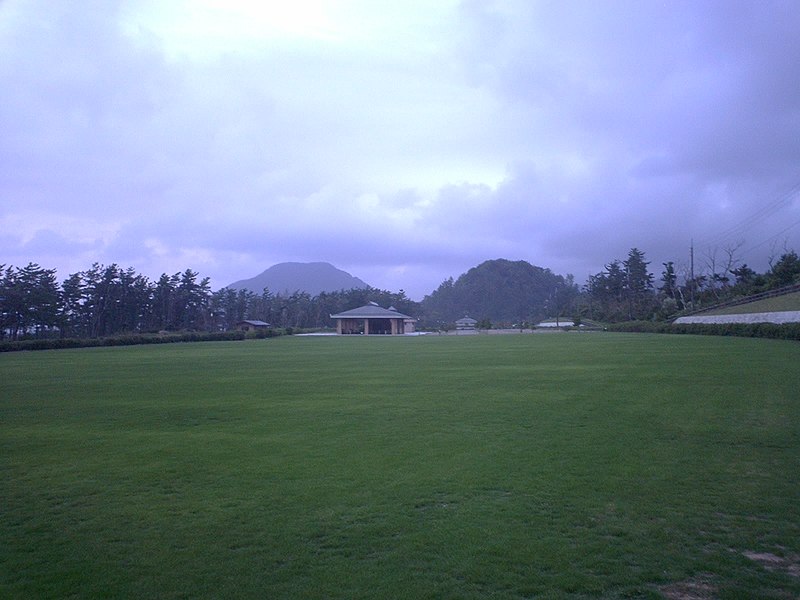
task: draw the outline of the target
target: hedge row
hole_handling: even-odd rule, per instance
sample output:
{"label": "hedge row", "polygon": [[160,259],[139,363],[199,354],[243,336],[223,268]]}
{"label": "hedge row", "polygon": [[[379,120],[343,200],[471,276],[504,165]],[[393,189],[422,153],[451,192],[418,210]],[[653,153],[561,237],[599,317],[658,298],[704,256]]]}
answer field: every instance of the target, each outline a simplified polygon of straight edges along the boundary
{"label": "hedge row", "polygon": [[217,332],[213,333],[201,332],[189,332],[169,334],[133,334],[102,338],[80,338],[42,339],[0,342],[0,352],[96,347],[191,342],[224,341],[234,341],[248,339],[263,339],[283,335],[281,331],[270,329],[247,333],[240,331]]}
{"label": "hedge row", "polygon": [[662,322],[642,321],[633,321],[608,325],[608,331],[627,332],[684,334],[751,337],[793,340],[800,341],[800,323],[779,324],[767,323],[739,323],[717,324],[675,324]]}

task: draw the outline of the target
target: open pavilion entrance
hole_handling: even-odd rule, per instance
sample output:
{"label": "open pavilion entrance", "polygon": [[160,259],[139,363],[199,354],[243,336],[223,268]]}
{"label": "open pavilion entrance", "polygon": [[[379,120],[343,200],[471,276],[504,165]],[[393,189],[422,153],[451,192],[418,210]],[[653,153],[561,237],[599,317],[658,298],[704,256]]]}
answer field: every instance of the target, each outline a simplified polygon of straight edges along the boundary
{"label": "open pavilion entrance", "polygon": [[376,335],[396,335],[414,332],[414,318],[400,313],[392,307],[385,309],[373,303],[364,306],[340,313],[331,315],[332,319],[336,320],[337,326],[337,333],[341,335],[353,334]]}

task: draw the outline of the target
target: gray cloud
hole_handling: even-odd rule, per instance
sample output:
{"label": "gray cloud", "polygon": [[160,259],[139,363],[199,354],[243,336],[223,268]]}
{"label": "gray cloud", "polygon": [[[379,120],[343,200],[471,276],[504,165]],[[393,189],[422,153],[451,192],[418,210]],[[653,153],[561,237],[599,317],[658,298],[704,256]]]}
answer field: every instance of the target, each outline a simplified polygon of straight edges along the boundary
{"label": "gray cloud", "polygon": [[187,4],[179,22],[159,2],[124,1],[72,7],[14,0],[0,4],[0,82],[5,92],[0,108],[0,254],[5,262],[38,261],[64,275],[96,261],[129,264],[151,276],[193,267],[221,286],[284,260],[328,260],[379,287],[402,288],[419,298],[445,279],[489,258],[523,259],[581,279],[636,245],[647,253],[656,271],[664,260],[683,260],[693,238],[705,253],[744,239],[741,258],[760,270],[775,248],[800,246],[800,203],[796,193],[800,160],[800,15],[791,2],[614,2],[469,2],[427,10],[412,4],[386,15],[367,2],[354,8],[360,19],[332,18],[331,35],[302,34],[302,21],[286,32],[269,30],[269,18],[255,29],[225,30],[226,22],[205,23],[202,2]]}

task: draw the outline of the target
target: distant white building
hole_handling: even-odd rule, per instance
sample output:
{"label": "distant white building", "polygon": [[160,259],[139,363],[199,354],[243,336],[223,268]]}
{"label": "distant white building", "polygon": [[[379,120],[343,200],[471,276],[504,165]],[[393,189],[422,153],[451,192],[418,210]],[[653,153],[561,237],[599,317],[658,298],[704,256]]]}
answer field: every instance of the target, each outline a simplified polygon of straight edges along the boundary
{"label": "distant white building", "polygon": [[568,327],[574,327],[574,321],[570,319],[558,319],[558,321],[554,320],[548,320],[541,322],[536,325],[537,328],[545,328]]}
{"label": "distant white building", "polygon": [[474,330],[477,324],[477,320],[465,315],[464,317],[455,321],[456,329],[461,331],[470,330]]}

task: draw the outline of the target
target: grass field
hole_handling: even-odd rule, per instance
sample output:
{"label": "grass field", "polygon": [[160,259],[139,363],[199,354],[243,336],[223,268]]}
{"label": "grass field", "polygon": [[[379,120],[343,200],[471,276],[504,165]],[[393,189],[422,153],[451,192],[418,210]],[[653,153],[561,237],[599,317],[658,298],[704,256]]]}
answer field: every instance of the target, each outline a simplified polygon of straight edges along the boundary
{"label": "grass field", "polygon": [[703,314],[714,315],[737,314],[745,314],[763,312],[800,311],[800,292],[798,292],[752,302],[745,304],[722,308],[711,310]]}
{"label": "grass field", "polygon": [[800,583],[800,343],[755,339],[596,333],[548,335],[306,338],[0,354],[0,503],[0,598],[130,597],[139,598],[798,598]]}

